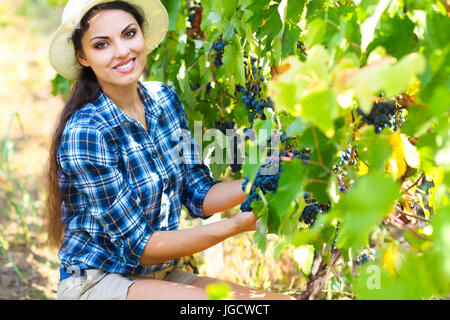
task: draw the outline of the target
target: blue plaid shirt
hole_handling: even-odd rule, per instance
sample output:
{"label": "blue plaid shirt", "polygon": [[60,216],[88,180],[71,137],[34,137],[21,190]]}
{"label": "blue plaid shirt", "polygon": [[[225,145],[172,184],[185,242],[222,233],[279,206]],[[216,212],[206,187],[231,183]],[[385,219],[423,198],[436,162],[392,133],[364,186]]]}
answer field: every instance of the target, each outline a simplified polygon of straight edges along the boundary
{"label": "blue plaid shirt", "polygon": [[59,252],[62,268],[69,273],[94,268],[116,273],[138,275],[162,269],[178,263],[178,259],[156,265],[146,266],[139,265],[141,255],[153,232],[178,229],[182,204],[192,217],[203,218],[202,205],[206,194],[212,186],[220,181],[214,179],[200,157],[199,147],[190,133],[182,104],[177,94],[166,84],[159,82],[138,82],[138,90],[144,102],[148,131],[136,120],[123,113],[105,93],[99,90],[98,98],[75,113],[66,124],[58,151],[59,173],[59,185],[64,200],[61,206],[62,216],[65,227],[63,244]]}

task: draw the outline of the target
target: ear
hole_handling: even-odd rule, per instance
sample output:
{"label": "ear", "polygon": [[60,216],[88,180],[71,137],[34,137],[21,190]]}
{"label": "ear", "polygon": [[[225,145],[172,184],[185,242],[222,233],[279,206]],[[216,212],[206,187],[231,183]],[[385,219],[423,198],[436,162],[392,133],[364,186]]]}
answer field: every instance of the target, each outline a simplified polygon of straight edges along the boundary
{"label": "ear", "polygon": [[90,66],[86,59],[84,55],[84,53],[80,52],[76,52],[76,57],[79,63],[85,67],[89,67]]}

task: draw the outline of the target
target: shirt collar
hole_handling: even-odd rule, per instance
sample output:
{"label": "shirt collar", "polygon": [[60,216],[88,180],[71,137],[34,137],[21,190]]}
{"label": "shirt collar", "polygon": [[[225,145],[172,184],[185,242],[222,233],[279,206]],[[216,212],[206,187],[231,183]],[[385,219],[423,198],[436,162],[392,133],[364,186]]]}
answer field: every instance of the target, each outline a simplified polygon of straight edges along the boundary
{"label": "shirt collar", "polygon": [[[102,116],[108,123],[112,128],[119,126],[123,123],[131,120],[129,116],[124,113],[110,98],[103,90],[99,89],[99,94],[97,100],[93,102],[96,106],[98,111]],[[150,118],[158,119],[162,111],[155,102],[155,97],[151,96],[144,84],[139,81],[138,80],[137,85],[138,91],[141,96],[144,103],[146,118],[149,123]]]}

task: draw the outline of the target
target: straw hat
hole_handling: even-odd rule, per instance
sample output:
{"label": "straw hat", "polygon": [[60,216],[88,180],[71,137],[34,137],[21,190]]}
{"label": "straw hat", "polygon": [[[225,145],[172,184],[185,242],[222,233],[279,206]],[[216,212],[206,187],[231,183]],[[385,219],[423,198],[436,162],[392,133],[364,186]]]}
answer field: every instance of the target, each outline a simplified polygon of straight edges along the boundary
{"label": "straw hat", "polygon": [[[76,80],[83,66],[76,59],[74,46],[71,40],[72,33],[78,26],[82,18],[91,8],[100,3],[111,2],[116,0],[69,0],[64,9],[62,17],[62,22],[52,38],[49,50],[49,57],[50,63],[55,70],[64,77],[70,80]],[[145,24],[142,30],[148,55],[163,39],[168,29],[168,15],[166,10],[159,0],[124,0],[127,2],[140,8],[144,14]]]}

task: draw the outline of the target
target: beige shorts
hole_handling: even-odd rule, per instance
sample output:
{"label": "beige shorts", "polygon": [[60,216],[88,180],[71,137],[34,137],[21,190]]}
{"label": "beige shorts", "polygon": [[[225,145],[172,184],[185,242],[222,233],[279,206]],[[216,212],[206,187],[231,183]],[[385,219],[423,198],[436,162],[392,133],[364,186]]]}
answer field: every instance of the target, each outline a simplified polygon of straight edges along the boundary
{"label": "beige shorts", "polygon": [[181,267],[182,263],[176,266],[172,266],[168,268],[140,276],[127,276],[116,273],[110,273],[102,270],[94,269],[86,270],[84,276],[74,275],[59,282],[57,296],[57,300],[126,300],[128,289],[136,280],[143,279],[151,279],[162,280],[186,284],[191,284],[194,280],[198,278],[198,275],[184,271]]}

